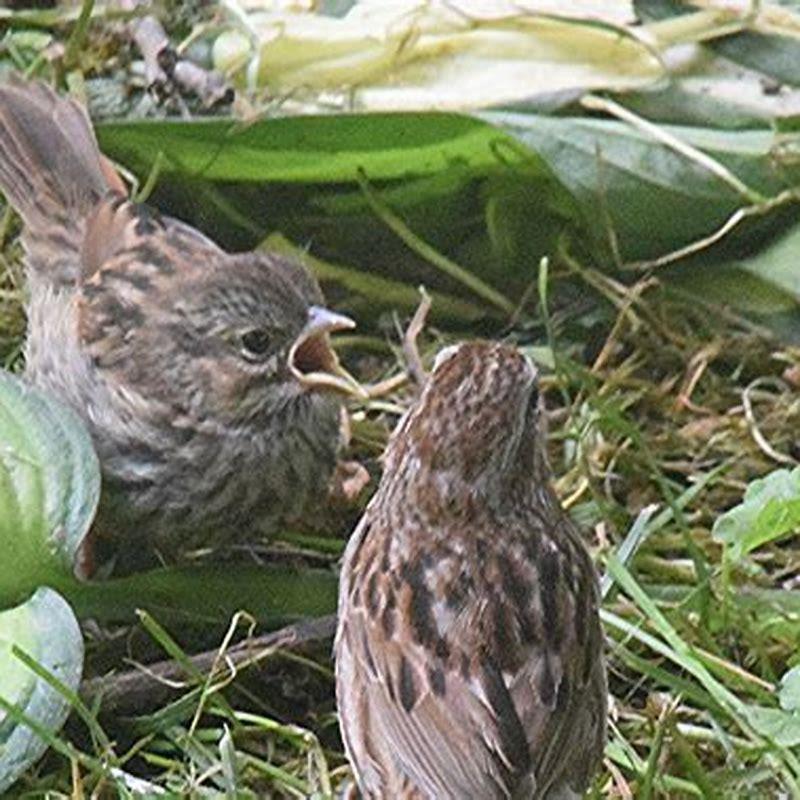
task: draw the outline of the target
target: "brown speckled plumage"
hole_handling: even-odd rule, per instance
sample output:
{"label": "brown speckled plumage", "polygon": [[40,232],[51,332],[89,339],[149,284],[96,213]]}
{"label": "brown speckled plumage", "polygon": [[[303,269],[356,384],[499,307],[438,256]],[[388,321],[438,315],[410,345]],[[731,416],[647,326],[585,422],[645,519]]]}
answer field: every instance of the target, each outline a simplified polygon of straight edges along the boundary
{"label": "brown speckled plumage", "polygon": [[26,375],[33,382],[71,404],[88,422],[103,469],[104,489],[98,524],[107,535],[154,538],[162,545],[186,546],[190,542],[220,541],[300,515],[324,498],[339,444],[341,403],[318,377],[336,365],[326,334],[352,323],[324,309],[318,285],[301,265],[269,253],[228,254],[194,228],[128,200],[123,183],[100,153],[85,110],[39,83],[29,83],[13,76],[0,85],[0,188],[25,222],[29,329],[26,345]]}
{"label": "brown speckled plumage", "polygon": [[535,368],[512,347],[472,342],[443,352],[418,402],[400,423],[388,447],[383,480],[347,547],[341,579],[338,634],[335,646],[338,704],[344,743],[363,798],[466,800],[470,798],[567,798],[581,796],[598,766],[605,742],[606,685],[596,572],[578,533],[552,492],[541,432]]}

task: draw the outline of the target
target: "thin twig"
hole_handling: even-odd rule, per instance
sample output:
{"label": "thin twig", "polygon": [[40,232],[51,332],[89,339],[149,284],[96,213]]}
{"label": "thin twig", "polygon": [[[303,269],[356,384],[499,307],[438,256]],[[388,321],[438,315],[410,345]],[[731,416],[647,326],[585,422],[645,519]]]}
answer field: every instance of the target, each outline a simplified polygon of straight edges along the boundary
{"label": "thin twig", "polygon": [[408,380],[409,376],[406,372],[402,372],[375,383],[369,384],[363,387],[368,400],[375,400],[391,394],[403,386]]}
{"label": "thin twig", "polygon": [[403,353],[407,366],[407,370],[409,374],[419,387],[423,386],[427,378],[427,374],[422,363],[417,344],[417,340],[425,326],[426,321],[431,305],[431,300],[424,287],[419,287],[421,300],[404,335],[402,345]]}
{"label": "thin twig", "polygon": [[[759,378],[750,383],[744,390],[742,394],[743,406],[746,420],[752,436],[759,448],[768,456],[777,462],[783,464],[796,465],[797,461],[790,456],[779,452],[769,443],[761,431],[756,420],[752,405],[751,392],[759,386],[772,381],[767,378]],[[780,382],[776,381],[774,382],[780,384]]]}

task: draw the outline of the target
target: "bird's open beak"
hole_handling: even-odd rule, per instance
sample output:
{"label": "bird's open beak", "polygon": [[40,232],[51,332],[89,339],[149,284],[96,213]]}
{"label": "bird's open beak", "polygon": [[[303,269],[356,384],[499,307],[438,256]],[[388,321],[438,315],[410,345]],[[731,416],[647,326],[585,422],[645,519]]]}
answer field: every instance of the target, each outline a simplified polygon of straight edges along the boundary
{"label": "bird's open beak", "polygon": [[364,396],[364,391],[357,382],[341,365],[330,343],[330,333],[337,331],[354,329],[355,324],[351,319],[319,306],[313,306],[309,308],[307,323],[290,349],[288,360],[289,368],[294,378],[305,388],[318,391],[327,390],[349,395]]}

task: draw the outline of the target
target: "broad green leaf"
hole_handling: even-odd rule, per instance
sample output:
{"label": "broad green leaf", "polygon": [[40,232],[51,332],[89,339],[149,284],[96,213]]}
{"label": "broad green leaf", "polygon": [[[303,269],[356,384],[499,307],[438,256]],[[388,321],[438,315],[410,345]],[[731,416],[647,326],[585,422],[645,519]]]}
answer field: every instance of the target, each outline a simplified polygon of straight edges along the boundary
{"label": "broad green leaf", "polygon": [[[578,214],[567,192],[554,180],[540,158],[482,121],[451,114],[348,115],[265,120],[244,128],[229,122],[126,123],[99,126],[100,141],[108,154],[144,177],[158,152],[163,153],[155,205],[197,225],[230,249],[252,248],[276,230],[331,264],[348,265],[338,269],[321,269],[325,278],[347,288],[346,297],[380,293],[381,304],[367,303],[360,319],[365,322],[387,307],[399,279],[417,300],[415,287],[421,283],[451,299],[433,306],[433,318],[469,323],[486,314],[487,304],[462,303],[456,296],[465,291],[411,251],[374,212],[357,181],[360,169],[381,199],[419,237],[492,283],[522,292],[530,281],[530,267],[549,251],[558,232]],[[390,294],[370,279],[379,275],[396,284]]]}
{"label": "broad green leaf", "polygon": [[716,521],[712,530],[713,537],[728,546],[730,557],[737,561],[758,547],[776,540],[800,527],[800,467],[793,470],[780,469],[750,483],[746,490],[742,503],[720,516]]}
{"label": "broad green leaf", "polygon": [[[726,183],[693,160],[629,125],[597,119],[548,117],[526,113],[485,112],[479,120],[439,113],[339,115],[268,119],[245,127],[228,121],[134,122],[100,125],[98,133],[105,152],[144,177],[160,151],[164,155],[159,184],[180,213],[215,235],[223,216],[248,229],[248,247],[263,238],[270,226],[299,241],[308,236],[329,254],[362,246],[371,263],[393,260],[385,242],[386,229],[366,213],[363,195],[354,187],[358,170],[362,168],[371,182],[396,181],[385,194],[387,204],[404,215],[411,229],[448,249],[468,265],[508,280],[508,268],[527,271],[549,248],[573,213],[573,198],[596,243],[604,247],[614,233],[624,260],[656,257],[711,233],[747,201]],[[772,159],[773,133],[765,130],[724,131],[671,126],[665,132],[704,151],[755,191],[770,197],[781,191],[796,174],[778,172]],[[210,213],[201,219],[187,200],[211,182]],[[305,195],[285,197],[263,188],[265,183],[306,185]],[[483,181],[484,196],[475,198],[476,179]],[[229,194],[223,184],[237,182],[237,193]]]}
{"label": "broad green leaf", "polygon": [[[38,760],[47,748],[47,743],[18,716],[23,715],[35,725],[51,733],[58,731],[69,713],[69,703],[58,691],[30,669],[14,652],[15,648],[22,651],[39,665],[42,671],[50,674],[72,691],[77,690],[83,667],[83,645],[79,626],[68,604],[54,590],[41,587],[26,603],[0,613],[0,734],[0,792],[5,792],[25,770]],[[10,713],[9,704],[20,714]]]}
{"label": "broad green leaf", "polygon": [[[612,235],[617,239],[624,261],[657,257],[712,233],[737,209],[751,202],[695,160],[630,125],[601,119],[557,118],[509,112],[482,112],[480,117],[512,135],[539,155],[576,200],[597,244],[606,245]],[[774,134],[765,130],[726,131],[675,126],[661,126],[664,133],[703,151],[754,191],[771,197],[787,187],[788,181],[798,175],[777,173],[770,157]]]}
{"label": "broad green leaf", "polygon": [[145,610],[165,625],[225,625],[237,611],[246,611],[263,623],[274,625],[299,619],[332,613],[336,607],[338,580],[333,570],[293,568],[289,566],[230,563],[221,565],[164,568],[100,582],[86,583],[71,582],[60,587],[79,618],[91,618],[106,622],[131,622],[139,609]]}
{"label": "broad green leaf", "polygon": [[[735,252],[737,248],[727,247],[721,262],[717,259],[712,261],[711,252],[676,264],[661,273],[671,286],[722,305],[728,306],[755,318],[782,338],[795,339],[800,335],[800,319],[797,312],[800,301],[800,225],[796,224],[780,231],[753,253],[744,257]],[[787,208],[781,216],[795,211],[796,206]]]}
{"label": "broad green leaf", "polygon": [[96,129],[103,152],[141,175],[147,175],[160,151],[163,155],[161,175],[174,173],[213,181],[325,183],[355,182],[359,167],[374,181],[434,175],[451,165],[481,169],[498,164],[495,150],[507,137],[482,122],[453,114],[431,112],[406,114],[351,114],[274,118],[247,125],[226,120],[160,121],[138,121],[100,124]]}
{"label": "broad green leaf", "polygon": [[59,582],[66,575],[72,575],[76,553],[93,519],[99,497],[100,481],[99,465],[85,425],[72,410],[10,373],[0,371],[0,553],[0,607],[16,602],[41,585]]}
{"label": "broad green leaf", "polygon": [[663,273],[671,285],[689,294],[757,316],[773,319],[778,315],[785,315],[789,318],[797,313],[798,295],[780,288],[767,270],[762,274],[755,271],[747,271],[728,264],[690,263],[679,264]]}
{"label": "broad green leaf", "polygon": [[735,266],[763,280],[767,281],[782,290],[800,300],[800,223],[776,238],[755,255],[731,263]]}

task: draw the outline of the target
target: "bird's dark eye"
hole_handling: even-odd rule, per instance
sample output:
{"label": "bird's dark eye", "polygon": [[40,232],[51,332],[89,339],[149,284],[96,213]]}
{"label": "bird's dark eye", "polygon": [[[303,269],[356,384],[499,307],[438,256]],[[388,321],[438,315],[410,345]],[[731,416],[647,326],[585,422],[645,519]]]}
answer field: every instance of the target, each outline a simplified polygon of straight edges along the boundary
{"label": "bird's dark eye", "polygon": [[270,332],[264,329],[256,328],[247,331],[241,335],[241,349],[243,357],[250,361],[260,361],[270,354],[272,342],[272,337]]}

